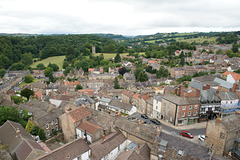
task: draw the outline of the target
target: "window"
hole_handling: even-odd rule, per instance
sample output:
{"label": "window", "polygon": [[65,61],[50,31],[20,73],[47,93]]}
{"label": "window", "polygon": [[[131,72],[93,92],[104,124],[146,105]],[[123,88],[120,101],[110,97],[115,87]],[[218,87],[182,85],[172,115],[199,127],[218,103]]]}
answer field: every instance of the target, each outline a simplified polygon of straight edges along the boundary
{"label": "window", "polygon": [[58,126],[54,127],[56,128],[56,131],[58,131]]}
{"label": "window", "polygon": [[194,116],[196,116],[196,111],[194,111]]}
{"label": "window", "polygon": [[205,108],[201,108],[201,112],[205,112]]}
{"label": "window", "polygon": [[189,106],[189,110],[193,109],[192,108],[192,106]]}
{"label": "window", "polygon": [[49,137],[50,133],[48,129],[46,132]]}
{"label": "window", "polygon": [[164,107],[166,107],[166,103],[164,103]]}
{"label": "window", "polygon": [[224,133],[220,132],[220,138],[224,139],[225,136]]}
{"label": "window", "polygon": [[58,124],[58,119],[55,119],[55,124]]}
{"label": "window", "polygon": [[198,105],[195,105],[194,109],[198,109]]}
{"label": "window", "polygon": [[182,110],[186,110],[186,106],[184,106],[183,105]]}
{"label": "window", "polygon": [[46,124],[46,129],[49,129],[49,124]]}
{"label": "window", "polygon": [[191,112],[188,112],[188,116],[191,116]]}
{"label": "window", "polygon": [[156,109],[158,109],[158,106],[156,106]]}
{"label": "window", "polygon": [[185,117],[185,112],[182,112],[182,117]]}

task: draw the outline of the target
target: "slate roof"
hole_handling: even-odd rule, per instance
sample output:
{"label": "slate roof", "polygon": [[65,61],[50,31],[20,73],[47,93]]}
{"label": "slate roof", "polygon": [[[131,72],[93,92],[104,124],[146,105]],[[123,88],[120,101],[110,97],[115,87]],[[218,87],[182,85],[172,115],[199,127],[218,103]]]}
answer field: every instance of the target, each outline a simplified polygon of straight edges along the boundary
{"label": "slate roof", "polygon": [[219,92],[218,96],[219,96],[221,100],[234,100],[238,99],[238,97],[236,93],[232,92]]}
{"label": "slate roof", "polygon": [[[0,128],[0,140],[2,143],[7,145],[10,153],[13,153],[17,146],[21,143],[23,138],[26,139],[33,140],[33,139],[29,133],[18,123],[7,120]],[[19,129],[21,134],[20,136],[16,136],[16,132],[18,128]]]}
{"label": "slate roof", "polygon": [[54,150],[48,154],[37,159],[40,160],[67,160],[76,158],[86,152],[90,150],[90,148],[87,144],[83,139],[77,139],[61,147]]}
{"label": "slate roof", "polygon": [[121,130],[122,130],[128,133],[128,134],[132,134],[132,135],[144,140],[151,143],[155,142],[156,137],[158,134],[156,128],[150,125],[147,126],[143,125],[139,126],[139,124],[135,122],[122,118],[119,118],[114,122],[115,126]]}
{"label": "slate roof", "polygon": [[196,89],[202,89],[203,87],[204,86],[200,83],[194,81],[192,82],[187,86],[189,86]]}
{"label": "slate roof", "polygon": [[48,123],[49,123],[55,120],[56,118],[57,120],[62,113],[61,111],[56,109],[56,110],[45,115],[41,117],[36,120],[40,127],[41,126],[42,127]]}
{"label": "slate roof", "polygon": [[206,102],[204,103],[209,102],[219,102],[220,104],[220,100],[217,95],[215,90],[211,89],[207,89],[209,90],[201,90],[200,92],[200,96],[199,98],[200,102]]}
{"label": "slate roof", "polygon": [[76,123],[87,117],[88,117],[92,114],[88,111],[88,109],[84,107],[77,107],[77,108],[69,112],[69,116],[72,120],[75,124]]}
{"label": "slate roof", "polygon": [[100,140],[99,141],[92,144],[90,146],[92,152],[92,156],[91,159],[94,160],[98,160],[102,158],[108,154],[114,149],[127,140],[125,136],[119,131],[115,133],[112,133],[106,137],[104,141]]}
{"label": "slate roof", "polygon": [[216,78],[220,78],[222,76],[220,75],[214,74],[216,75],[209,75],[197,77],[192,78],[192,82],[195,81],[200,82],[198,83],[213,85],[218,85],[218,83],[214,82],[215,77]]}
{"label": "slate roof", "polygon": [[129,111],[131,111],[132,107],[132,105],[128,103],[117,101],[119,100],[111,100],[111,103],[110,101],[109,105],[122,109]]}
{"label": "slate roof", "polygon": [[233,83],[231,83],[227,81],[223,80],[219,78],[215,78],[214,81],[220,84],[219,85],[219,86],[229,89],[233,88]]}
{"label": "slate roof", "polygon": [[240,119],[239,115],[232,115],[222,118],[222,122],[221,122],[225,127],[227,132],[228,132],[232,130],[239,129],[240,127]]}
{"label": "slate roof", "polygon": [[80,105],[90,104],[90,105],[95,103],[95,101],[91,98],[85,95],[83,95],[83,96],[75,100],[74,104],[77,106]]}
{"label": "slate roof", "polygon": [[180,97],[172,94],[166,94],[168,95],[164,95],[163,98],[164,99],[175,104],[180,105],[187,105],[196,104],[200,104],[199,100],[197,99],[199,98],[193,97],[188,98],[184,97]]}
{"label": "slate roof", "polygon": [[83,121],[85,122],[82,122],[76,127],[82,130],[83,131],[87,130],[86,131],[87,133],[92,135],[99,129],[103,129],[103,128],[96,125],[88,121]]}
{"label": "slate roof", "polygon": [[200,145],[196,143],[191,142],[179,137],[170,135],[166,133],[161,132],[157,140],[159,142],[161,142],[161,140],[164,140],[168,142],[167,148],[174,148],[176,150],[182,150],[187,154],[190,156],[195,157],[202,160],[209,160],[210,157],[208,153],[208,148]]}
{"label": "slate roof", "polygon": [[[44,150],[36,141],[32,140],[23,140],[23,141],[18,147],[16,150],[16,156],[18,160],[25,160],[27,158],[34,159],[38,156],[41,156],[45,154],[45,152]],[[33,150],[37,150],[41,152],[39,153],[34,153],[34,155],[30,153],[33,152],[37,152]],[[29,157],[30,155],[31,157],[31,158]]]}
{"label": "slate roof", "polygon": [[158,95],[159,96],[155,96],[154,99],[158,101],[162,102],[162,96]]}

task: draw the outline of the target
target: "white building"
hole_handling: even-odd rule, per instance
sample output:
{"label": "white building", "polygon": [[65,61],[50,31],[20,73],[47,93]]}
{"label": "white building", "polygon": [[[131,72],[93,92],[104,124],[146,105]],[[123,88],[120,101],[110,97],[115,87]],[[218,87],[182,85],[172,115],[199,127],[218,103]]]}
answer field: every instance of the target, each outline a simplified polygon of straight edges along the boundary
{"label": "white building", "polygon": [[155,96],[153,99],[153,117],[158,119],[162,118],[159,116],[161,116],[161,112],[162,102],[162,96]]}

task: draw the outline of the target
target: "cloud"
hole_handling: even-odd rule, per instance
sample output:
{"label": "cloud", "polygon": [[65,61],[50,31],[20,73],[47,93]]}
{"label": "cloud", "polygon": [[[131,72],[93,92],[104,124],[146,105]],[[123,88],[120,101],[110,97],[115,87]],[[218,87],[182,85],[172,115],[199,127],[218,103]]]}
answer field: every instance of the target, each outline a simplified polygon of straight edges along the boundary
{"label": "cloud", "polygon": [[33,0],[2,0],[0,6],[0,32],[9,33],[45,33],[49,34],[54,33],[111,33],[129,35],[133,35],[152,34],[158,32],[180,32],[199,31],[221,31],[240,30],[240,22],[238,16],[240,15],[240,11],[238,8],[240,5],[240,0],[194,0],[147,0],[90,0],[86,1],[70,0],[66,1],[60,0]]}

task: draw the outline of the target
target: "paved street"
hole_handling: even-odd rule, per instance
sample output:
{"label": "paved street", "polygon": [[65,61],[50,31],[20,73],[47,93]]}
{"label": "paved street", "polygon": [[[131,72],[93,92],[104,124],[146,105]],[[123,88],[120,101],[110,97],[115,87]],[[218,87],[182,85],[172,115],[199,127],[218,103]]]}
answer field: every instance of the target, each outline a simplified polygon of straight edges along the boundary
{"label": "paved street", "polygon": [[[178,126],[174,126],[171,124],[164,121],[160,120],[162,129],[162,131],[172,135],[175,135],[187,140],[203,145],[205,144],[199,140],[198,139],[198,135],[200,134],[205,135],[206,129],[206,122],[191,124],[193,125]],[[182,130],[186,130],[193,134],[194,136],[193,140],[186,137],[182,137],[180,134],[181,129]],[[150,123],[153,124],[150,121],[150,119],[145,119],[139,116],[139,118],[138,119],[144,122]],[[146,125],[148,125],[147,123]]]}

